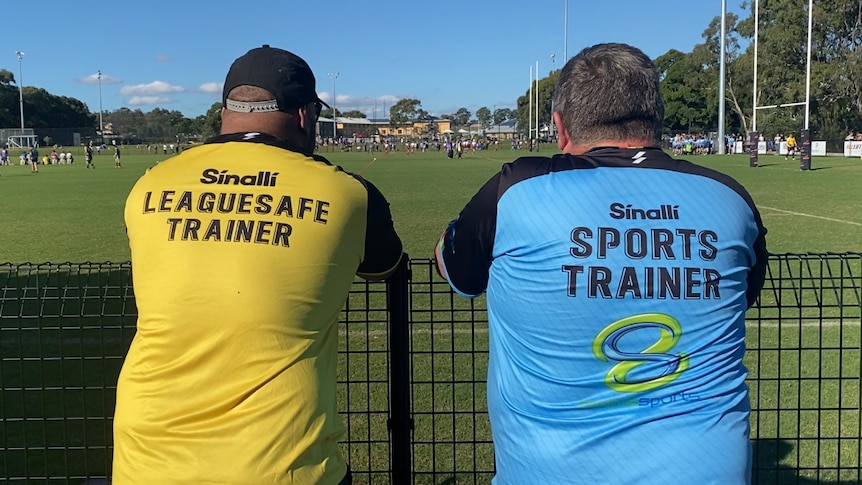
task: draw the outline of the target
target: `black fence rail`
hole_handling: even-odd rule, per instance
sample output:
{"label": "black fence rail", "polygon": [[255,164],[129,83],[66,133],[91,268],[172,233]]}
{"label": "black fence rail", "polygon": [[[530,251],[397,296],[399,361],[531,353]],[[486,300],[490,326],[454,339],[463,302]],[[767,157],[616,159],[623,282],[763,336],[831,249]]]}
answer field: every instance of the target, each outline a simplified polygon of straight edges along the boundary
{"label": "black fence rail", "polygon": [[[357,484],[488,484],[494,474],[494,456],[485,398],[485,382],[488,358],[487,317],[484,298],[469,300],[455,296],[433,270],[431,260],[404,261],[397,274],[385,284],[355,281],[342,312],[339,339],[339,408],[348,432],[342,446]],[[111,476],[112,421],[118,372],[135,331],[136,310],[129,263],[0,264],[0,478],[6,483],[77,483]],[[862,253],[771,255],[767,280],[758,305],[748,313],[747,356],[752,406],[753,482],[759,484],[856,484],[862,482],[862,387],[860,383],[862,344]]]}

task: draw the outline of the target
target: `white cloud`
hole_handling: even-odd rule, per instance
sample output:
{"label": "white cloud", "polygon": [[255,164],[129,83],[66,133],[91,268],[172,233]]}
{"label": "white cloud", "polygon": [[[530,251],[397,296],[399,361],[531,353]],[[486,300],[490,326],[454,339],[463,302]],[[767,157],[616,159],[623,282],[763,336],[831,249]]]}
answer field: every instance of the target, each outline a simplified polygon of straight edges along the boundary
{"label": "white cloud", "polygon": [[123,82],[122,80],[103,73],[101,75],[101,81],[99,78],[99,72],[91,74],[85,77],[76,79],[76,82],[83,84],[96,85],[100,83],[103,84],[118,84]]}
{"label": "white cloud", "polygon": [[208,82],[200,85],[197,89],[197,91],[207,94],[221,94],[223,89],[223,83],[212,82]]}
{"label": "white cloud", "polygon": [[168,62],[172,60],[171,56],[166,54],[160,54],[156,56],[156,60],[159,62]]}
{"label": "white cloud", "polygon": [[171,98],[164,96],[132,96],[127,102],[129,106],[152,105],[159,105],[170,104],[173,102]]}
{"label": "white cloud", "polygon": [[[336,93],[336,107],[339,112],[345,112],[357,110],[364,113],[369,117],[388,118],[388,111],[391,106],[404,96],[386,95],[373,97],[365,96],[357,96],[346,94],[340,94]],[[321,99],[331,105],[332,93],[320,92],[319,95]],[[386,110],[384,113],[384,106]]]}
{"label": "white cloud", "polygon": [[171,85],[162,81],[154,81],[147,84],[132,85],[122,87],[119,91],[120,94],[124,96],[152,96],[184,92],[186,90],[179,86]]}

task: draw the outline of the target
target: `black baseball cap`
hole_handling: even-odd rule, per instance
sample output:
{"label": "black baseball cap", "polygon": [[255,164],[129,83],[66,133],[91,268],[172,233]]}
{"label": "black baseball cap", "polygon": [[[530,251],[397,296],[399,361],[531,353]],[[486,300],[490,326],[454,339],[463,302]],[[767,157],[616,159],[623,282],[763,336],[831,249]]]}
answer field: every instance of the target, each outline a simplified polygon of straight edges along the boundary
{"label": "black baseball cap", "polygon": [[[223,90],[223,104],[226,109],[234,111],[248,112],[286,111],[300,107],[312,102],[318,102],[327,107],[330,107],[318,97],[316,90],[316,81],[313,73],[306,61],[291,52],[265,44],[261,47],[252,49],[234,61],[227,74]],[[227,99],[231,90],[243,84],[262,88],[273,94],[274,100],[258,102],[244,102]]]}

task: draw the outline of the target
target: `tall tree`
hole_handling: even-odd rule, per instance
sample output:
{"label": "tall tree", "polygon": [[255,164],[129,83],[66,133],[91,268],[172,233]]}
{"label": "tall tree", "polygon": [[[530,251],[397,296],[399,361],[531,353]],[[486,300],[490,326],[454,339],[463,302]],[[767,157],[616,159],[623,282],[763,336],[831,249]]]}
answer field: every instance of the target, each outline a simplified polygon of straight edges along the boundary
{"label": "tall tree", "polygon": [[710,78],[705,74],[703,65],[698,63],[693,56],[673,49],[654,60],[660,75],[660,87],[665,106],[665,130],[672,132],[703,132],[710,126],[711,114],[712,110],[707,106],[706,95]]}
{"label": "tall tree", "polygon": [[815,21],[814,42],[815,46],[812,50],[812,109],[815,115],[813,121],[815,128],[820,129],[822,137],[828,139],[839,139],[850,130],[859,131],[862,127],[862,7],[858,0],[819,0],[815,4]]}
{"label": "tall tree", "polygon": [[417,99],[407,98],[397,101],[390,109],[390,122],[394,125],[404,125],[416,119],[417,111],[421,106],[421,102]]}
{"label": "tall tree", "polygon": [[491,124],[492,118],[492,114],[490,109],[484,106],[476,110],[476,116],[480,124],[483,128],[487,128]]}
{"label": "tall tree", "polygon": [[512,110],[507,108],[499,108],[494,111],[493,116],[493,124],[499,124],[503,122],[512,118],[513,114]]}
{"label": "tall tree", "polygon": [[6,69],[0,69],[0,85],[8,85],[16,82],[15,81],[14,74],[10,71]]}
{"label": "tall tree", "polygon": [[219,134],[221,129],[221,114],[222,102],[215,102],[209,109],[204,116],[202,124],[201,134],[205,140]]}
{"label": "tall tree", "polygon": [[[745,66],[745,60],[740,62],[740,36],[737,29],[738,17],[735,13],[728,13],[725,19],[726,26],[725,47],[726,58],[725,107],[732,116],[727,118],[725,128],[733,132],[746,132],[751,110],[742,107],[751,105],[750,87],[752,83],[751,70],[735,68]],[[704,42],[695,46],[692,52],[694,62],[703,67],[703,73],[706,78],[707,91],[703,93],[705,98],[710,129],[718,126],[718,113],[720,88],[721,16],[715,16],[702,34]]]}
{"label": "tall tree", "polygon": [[132,110],[124,107],[109,113],[104,117],[105,123],[110,123],[114,132],[127,139],[139,139],[143,138],[140,128],[145,126],[145,115],[140,109]]}
{"label": "tall tree", "polygon": [[[336,108],[323,108],[320,113],[320,117],[333,119],[331,118],[336,117],[341,117],[345,115],[341,112],[341,111]],[[335,114],[333,114],[333,109],[335,112]]]}
{"label": "tall tree", "polygon": [[[90,113],[85,104],[74,98],[53,95],[44,89],[25,85],[21,90],[23,97],[23,104],[25,124],[27,128],[95,128],[97,124],[96,117]],[[20,112],[19,89],[8,84],[0,84],[0,126],[20,126]]]}
{"label": "tall tree", "polygon": [[362,119],[368,118],[366,114],[358,110],[350,110],[352,111],[347,111],[341,114],[340,116],[341,116],[349,118],[364,118]]}
{"label": "tall tree", "polygon": [[[553,95],[555,87],[559,78],[560,70],[554,70],[549,76],[533,82],[533,89],[532,94],[529,88],[526,93],[517,99],[517,103],[516,116],[518,123],[519,130],[526,134],[530,126],[535,124],[536,120],[536,111],[538,106],[538,118],[539,126],[551,124],[551,116]],[[538,89],[538,105],[536,103],[536,89]],[[530,136],[536,137],[535,132]],[[537,129],[534,125],[533,130]]]}
{"label": "tall tree", "polygon": [[469,121],[471,116],[471,112],[465,107],[460,107],[456,112],[452,118],[456,125],[457,126],[466,126]]}

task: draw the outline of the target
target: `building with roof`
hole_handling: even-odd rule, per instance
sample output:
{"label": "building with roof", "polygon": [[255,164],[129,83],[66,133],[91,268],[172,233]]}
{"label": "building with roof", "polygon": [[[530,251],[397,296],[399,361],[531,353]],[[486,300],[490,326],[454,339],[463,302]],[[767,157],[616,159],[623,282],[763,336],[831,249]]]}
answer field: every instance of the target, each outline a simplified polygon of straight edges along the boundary
{"label": "building with roof", "polygon": [[510,140],[519,138],[518,124],[516,119],[509,119],[498,124],[492,125],[483,130],[483,134],[487,137],[503,140]]}
{"label": "building with roof", "polygon": [[449,135],[456,134],[463,137],[484,136],[501,139],[518,139],[517,120],[507,120],[497,125],[493,125],[487,128],[481,128],[477,122],[459,130],[454,130],[453,121],[432,116],[428,116],[403,125],[392,125],[389,119],[375,118],[376,119],[342,117],[328,118],[322,117],[317,120],[317,133],[324,138],[358,138],[378,136],[383,137],[432,138],[438,135]]}

